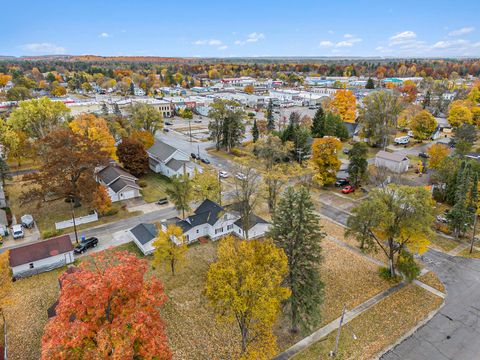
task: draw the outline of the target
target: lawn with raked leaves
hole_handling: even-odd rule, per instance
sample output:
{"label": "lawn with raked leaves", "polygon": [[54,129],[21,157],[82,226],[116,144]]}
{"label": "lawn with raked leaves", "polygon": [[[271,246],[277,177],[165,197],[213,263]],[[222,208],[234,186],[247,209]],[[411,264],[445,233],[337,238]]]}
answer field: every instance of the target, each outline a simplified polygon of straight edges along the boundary
{"label": "lawn with raked leaves", "polygon": [[166,190],[170,183],[169,178],[163,175],[151,172],[149,172],[141,177],[139,180],[139,183],[142,187],[141,192],[143,199],[147,202],[155,202],[162,198],[166,197]]}
{"label": "lawn with raked leaves", "polygon": [[437,233],[433,233],[433,234],[429,239],[431,244],[429,245],[433,248],[444,252],[448,252],[462,244],[458,241],[454,240]]}
{"label": "lawn with raked leaves", "polygon": [[[38,227],[41,233],[49,233],[53,235],[55,228],[55,223],[61,221],[71,219],[71,205],[62,199],[54,200],[43,202],[40,207],[33,203],[29,203],[21,204],[20,198],[21,194],[31,188],[32,184],[26,181],[22,181],[21,177],[15,177],[15,181],[8,181],[5,187],[5,191],[9,198],[9,203],[13,213],[19,222],[21,216],[25,214],[31,214],[35,220]],[[82,229],[120,220],[140,214],[140,212],[128,212],[125,207],[121,202],[112,203],[112,209],[116,211],[113,215],[105,216],[100,216],[98,221],[80,225],[76,228]],[[86,206],[82,206],[74,209],[76,218],[90,213],[92,209]],[[62,233],[73,231],[73,228],[68,228],[58,232]]]}
{"label": "lawn with raked leaves", "polygon": [[[406,333],[419,322],[425,318],[442,304],[442,299],[418,286],[410,284],[384,299],[345,325],[342,329],[336,359],[349,360],[364,360],[371,359]],[[309,347],[294,357],[295,360],[310,360],[329,359],[328,353],[334,349],[337,331],[333,331],[327,336]]]}
{"label": "lawn with raked leaves", "polygon": [[444,284],[443,284],[435,273],[431,271],[430,271],[425,274],[419,277],[418,276],[418,280],[440,291],[441,292],[445,293],[445,288]]}
{"label": "lawn with raked leaves", "polygon": [[470,246],[468,246],[459,253],[456,255],[459,256],[469,258],[471,258],[480,259],[480,250],[478,250],[475,246],[471,254],[470,251]]}

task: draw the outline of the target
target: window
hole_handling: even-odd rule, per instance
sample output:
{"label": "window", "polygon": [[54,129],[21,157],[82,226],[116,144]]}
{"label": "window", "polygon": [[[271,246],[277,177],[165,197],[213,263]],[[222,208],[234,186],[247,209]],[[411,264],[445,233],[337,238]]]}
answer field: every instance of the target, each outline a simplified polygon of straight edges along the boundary
{"label": "window", "polygon": [[215,234],[222,233],[223,231],[223,227],[216,229],[215,230]]}
{"label": "window", "polygon": [[197,229],[196,231],[197,235],[199,233],[199,229]]}
{"label": "window", "polygon": [[30,269],[33,269],[34,268],[34,264],[32,263],[30,263],[29,266]]}
{"label": "window", "polygon": [[[185,238],[185,239],[188,243],[189,239],[189,235],[186,235]],[[198,233],[198,230],[197,231]]]}
{"label": "window", "polygon": [[227,231],[230,230],[234,229],[233,228],[233,224],[229,224],[231,225],[227,225]]}

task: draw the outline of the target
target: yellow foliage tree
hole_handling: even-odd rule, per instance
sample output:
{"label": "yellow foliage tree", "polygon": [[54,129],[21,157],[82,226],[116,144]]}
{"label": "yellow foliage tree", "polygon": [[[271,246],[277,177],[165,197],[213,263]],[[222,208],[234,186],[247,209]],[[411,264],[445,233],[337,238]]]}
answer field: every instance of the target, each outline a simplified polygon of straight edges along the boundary
{"label": "yellow foliage tree", "polygon": [[100,144],[102,150],[109,154],[110,158],[117,161],[118,159],[116,153],[115,141],[109,130],[106,120],[100,117],[98,117],[92,114],[81,114],[74,119],[69,125],[71,129],[74,133],[86,136],[91,140]]}
{"label": "yellow foliage tree", "polygon": [[219,177],[216,172],[206,170],[201,173],[195,170],[194,175],[192,179],[193,195],[193,199],[200,201],[207,199],[217,202],[221,201],[220,200],[221,190],[220,186]]}
{"label": "yellow foliage tree", "polygon": [[458,127],[462,125],[463,124],[472,124],[473,122],[473,118],[472,113],[468,107],[463,105],[457,104],[452,104],[449,111],[448,118],[449,123],[454,127]]}
{"label": "yellow foliage tree", "polygon": [[166,231],[162,231],[158,225],[158,235],[153,244],[155,248],[153,255],[155,256],[153,261],[156,266],[166,265],[170,268],[172,275],[175,275],[175,271],[185,260],[185,254],[187,250],[187,245],[183,234],[183,230],[177,225],[172,224],[167,226]]}
{"label": "yellow foliage tree", "polygon": [[312,154],[311,163],[315,170],[314,180],[322,186],[331,184],[335,181],[337,173],[341,166],[341,162],[338,158],[338,153],[342,147],[341,141],[334,137],[315,138],[312,147]]}
{"label": "yellow foliage tree", "polygon": [[56,86],[52,88],[51,93],[54,96],[58,97],[66,95],[67,92],[65,88],[61,86]]}
{"label": "yellow foliage tree", "polygon": [[218,260],[210,266],[205,286],[205,293],[211,304],[218,315],[218,319],[231,322],[236,321],[239,327],[241,338],[241,350],[240,359],[247,359],[264,360],[271,359],[277,352],[276,338],[273,334],[272,329],[281,310],[281,303],[290,296],[290,289],[281,286],[288,271],[288,260],[283,250],[275,246],[271,240],[253,240],[249,241],[237,240],[229,235],[220,242],[217,256]]}
{"label": "yellow foliage tree", "polygon": [[438,144],[433,144],[427,151],[430,157],[429,160],[429,167],[433,169],[437,169],[442,162],[450,153],[450,149],[446,146],[442,144],[436,143]]}
{"label": "yellow foliage tree", "polygon": [[105,187],[100,185],[99,185],[96,190],[94,196],[93,195],[92,205],[96,210],[99,214],[104,215],[108,213],[108,212],[112,210],[112,202],[110,197]]}
{"label": "yellow foliage tree", "polygon": [[475,86],[474,85],[470,91],[467,97],[472,103],[476,105],[476,104],[480,103],[480,91],[479,87]]}
{"label": "yellow foliage tree", "polygon": [[338,90],[335,94],[333,100],[329,103],[330,108],[329,110],[337,114],[341,117],[343,121],[348,122],[355,122],[356,116],[356,99],[352,91],[348,90]]}
{"label": "yellow foliage tree", "polygon": [[144,148],[145,149],[149,149],[152,145],[153,147],[154,141],[155,141],[153,136],[149,131],[141,130],[134,130],[131,137],[139,141],[143,144]]}
{"label": "yellow foliage tree", "polygon": [[244,89],[245,92],[249,94],[253,94],[254,92],[254,86],[250,84],[248,85],[246,85]]}
{"label": "yellow foliage tree", "polygon": [[422,111],[422,107],[420,105],[414,104],[410,104],[402,111],[401,111],[398,117],[397,123],[398,127],[402,129],[407,128],[409,127],[412,120],[418,113]]}
{"label": "yellow foliage tree", "polygon": [[12,78],[11,76],[6,74],[0,73],[0,87],[4,87]]}
{"label": "yellow foliage tree", "polygon": [[415,138],[421,140],[425,140],[429,138],[437,127],[437,122],[434,116],[427,110],[422,110],[413,117],[410,123],[410,126],[413,132]]}

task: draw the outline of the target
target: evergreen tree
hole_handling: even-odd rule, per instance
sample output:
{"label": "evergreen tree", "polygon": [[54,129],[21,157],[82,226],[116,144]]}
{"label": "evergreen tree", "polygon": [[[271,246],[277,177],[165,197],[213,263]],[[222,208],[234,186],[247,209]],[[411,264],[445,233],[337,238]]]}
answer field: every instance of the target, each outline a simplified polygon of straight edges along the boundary
{"label": "evergreen tree", "polygon": [[296,332],[300,328],[307,331],[317,326],[320,320],[320,308],[323,298],[323,284],[320,279],[319,266],[321,259],[321,241],[325,236],[319,224],[319,219],[315,212],[315,208],[307,188],[301,187],[296,191],[290,186],[281,199],[275,213],[271,234],[277,246],[284,249],[288,259],[289,271],[286,281],[292,292],[291,296],[288,300],[292,331]]}
{"label": "evergreen tree", "polygon": [[431,92],[432,91],[428,90],[427,91],[424,98],[422,102],[422,108],[424,109],[429,106],[430,106],[431,102]]}
{"label": "evergreen tree", "polygon": [[322,107],[319,107],[315,114],[312,122],[311,131],[312,137],[317,138],[323,137],[325,132],[324,128],[325,126],[325,113]]}
{"label": "evergreen tree", "polygon": [[10,173],[9,175],[10,170],[9,166],[5,160],[1,157],[0,158],[0,185],[2,185],[3,184],[5,180],[10,178]]}
{"label": "evergreen tree", "polygon": [[274,130],[275,130],[275,124],[273,110],[273,104],[272,100],[270,100],[267,107],[267,115],[266,113],[267,121],[267,130],[270,132]]}
{"label": "evergreen tree", "polygon": [[368,166],[367,155],[368,151],[366,143],[360,142],[356,142],[353,146],[349,153],[349,161],[348,170],[350,182],[355,186],[359,185],[361,181],[365,180],[367,176]]}
{"label": "evergreen tree", "polygon": [[252,135],[254,144],[256,141],[257,143],[257,141],[259,137],[259,131],[257,125],[256,119],[254,119],[254,121],[252,129]]}
{"label": "evergreen tree", "polygon": [[117,116],[121,117],[122,115],[121,111],[117,103],[115,103],[113,107],[114,114]]}
{"label": "evergreen tree", "polygon": [[456,183],[457,183],[455,195],[455,203],[452,209],[448,214],[447,217],[449,221],[449,226],[456,238],[466,232],[472,221],[473,215],[472,211],[473,207],[467,195],[471,195],[472,183],[471,165],[463,161],[458,172]]}
{"label": "evergreen tree", "polygon": [[130,88],[129,92],[130,90],[130,95],[135,95],[135,86],[133,82],[133,80],[130,84]]}
{"label": "evergreen tree", "polygon": [[365,88],[368,89],[373,89],[375,88],[374,83],[372,78],[368,78]]}
{"label": "evergreen tree", "polygon": [[104,117],[108,116],[109,113],[107,105],[104,103],[103,102],[101,109],[103,116],[106,116]]}

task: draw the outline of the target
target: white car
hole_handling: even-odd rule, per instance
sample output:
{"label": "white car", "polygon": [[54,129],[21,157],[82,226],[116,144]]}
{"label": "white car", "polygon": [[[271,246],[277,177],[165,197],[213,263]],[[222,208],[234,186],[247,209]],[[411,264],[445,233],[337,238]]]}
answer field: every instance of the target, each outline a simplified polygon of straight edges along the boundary
{"label": "white car", "polygon": [[224,178],[226,178],[230,175],[225,171],[220,171],[219,173],[219,177]]}
{"label": "white car", "polygon": [[246,178],[246,175],[240,172],[239,172],[237,173],[236,173],[235,177],[240,180],[246,180],[247,176]]}
{"label": "white car", "polygon": [[400,145],[404,145],[409,143],[410,139],[410,137],[409,136],[405,136],[403,137],[399,137],[394,139],[395,144]]}
{"label": "white car", "polygon": [[23,238],[24,236],[24,232],[22,226],[23,225],[17,224],[12,226],[12,235],[14,239]]}

